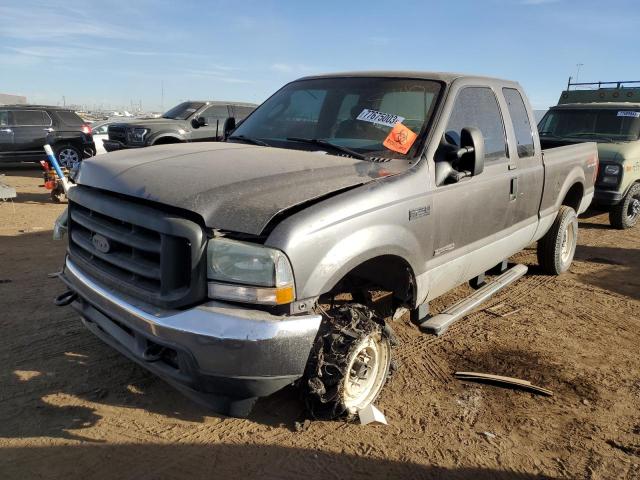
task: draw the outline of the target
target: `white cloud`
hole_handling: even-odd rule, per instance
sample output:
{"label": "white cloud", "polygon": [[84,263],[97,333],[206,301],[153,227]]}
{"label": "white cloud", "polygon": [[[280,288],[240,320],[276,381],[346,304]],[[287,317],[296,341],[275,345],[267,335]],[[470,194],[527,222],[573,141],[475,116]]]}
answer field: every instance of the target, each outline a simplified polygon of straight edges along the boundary
{"label": "white cloud", "polygon": [[271,70],[276,72],[283,73],[291,73],[300,74],[312,72],[318,69],[308,65],[302,64],[275,63],[270,66],[270,67]]}
{"label": "white cloud", "polygon": [[138,33],[103,21],[97,22],[80,14],[75,10],[66,8],[58,9],[49,9],[24,6],[19,8],[1,6],[0,11],[0,36],[24,40],[45,40],[49,41],[53,39],[84,39],[88,37],[94,39],[130,39],[138,37]]}

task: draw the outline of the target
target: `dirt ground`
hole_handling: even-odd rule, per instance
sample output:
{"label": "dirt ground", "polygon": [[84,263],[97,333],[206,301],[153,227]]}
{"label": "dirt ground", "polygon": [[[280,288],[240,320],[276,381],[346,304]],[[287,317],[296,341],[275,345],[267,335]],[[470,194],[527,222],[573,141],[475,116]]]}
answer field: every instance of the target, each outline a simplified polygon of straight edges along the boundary
{"label": "dirt ground", "polygon": [[[302,418],[302,406],[293,387],[260,401],[249,419],[224,418],[201,408],[114,351],[85,330],[71,309],[53,307],[52,298],[64,290],[60,282],[46,276],[61,267],[65,243],[51,241],[52,222],[65,206],[52,204],[42,187],[38,170],[10,169],[4,179],[20,193],[13,203],[0,204],[0,479],[53,478],[253,478],[475,478],[567,478],[640,479],[640,227],[623,233],[608,228],[606,214],[589,213],[580,220],[579,246],[570,272],[558,278],[541,275],[535,267],[535,249],[529,248],[513,259],[531,266],[529,274],[438,338],[423,335],[405,317],[393,325],[400,342],[395,352],[400,368],[376,404],[385,412],[389,426],[313,421],[297,432],[294,423]],[[520,377],[554,391],[554,397],[456,380],[452,374],[461,369]],[[438,301],[438,309],[465,293],[466,285]]]}

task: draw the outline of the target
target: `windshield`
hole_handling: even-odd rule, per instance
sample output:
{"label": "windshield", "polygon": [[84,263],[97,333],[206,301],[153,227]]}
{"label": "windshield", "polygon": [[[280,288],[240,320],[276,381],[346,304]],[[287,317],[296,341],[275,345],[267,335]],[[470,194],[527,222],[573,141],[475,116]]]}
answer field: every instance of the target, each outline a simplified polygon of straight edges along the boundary
{"label": "windshield", "polygon": [[582,138],[587,140],[592,139],[598,140],[602,139],[614,141],[628,141],[640,139],[640,109],[636,108],[620,109],[564,109],[552,110],[544,117],[539,126],[541,137]]}
{"label": "windshield", "polygon": [[266,101],[234,131],[232,137],[257,140],[279,147],[323,150],[327,147],[334,147],[329,153],[335,153],[341,146],[343,153],[350,151],[363,155],[377,157],[402,158],[415,156],[419,138],[423,135],[435,108],[441,84],[430,80],[379,78],[323,78],[298,81],[288,84]]}
{"label": "windshield", "polygon": [[185,120],[199,109],[205,105],[201,102],[183,102],[166,112],[162,117],[163,118],[181,120]]}

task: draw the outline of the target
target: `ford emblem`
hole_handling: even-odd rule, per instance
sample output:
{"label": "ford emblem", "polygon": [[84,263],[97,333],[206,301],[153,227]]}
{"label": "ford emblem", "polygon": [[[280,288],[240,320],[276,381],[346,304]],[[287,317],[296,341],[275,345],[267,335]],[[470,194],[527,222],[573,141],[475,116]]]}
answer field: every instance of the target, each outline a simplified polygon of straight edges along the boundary
{"label": "ford emblem", "polygon": [[111,246],[109,240],[103,236],[99,234],[94,234],[92,238],[92,243],[95,248],[100,252],[105,253],[109,253]]}

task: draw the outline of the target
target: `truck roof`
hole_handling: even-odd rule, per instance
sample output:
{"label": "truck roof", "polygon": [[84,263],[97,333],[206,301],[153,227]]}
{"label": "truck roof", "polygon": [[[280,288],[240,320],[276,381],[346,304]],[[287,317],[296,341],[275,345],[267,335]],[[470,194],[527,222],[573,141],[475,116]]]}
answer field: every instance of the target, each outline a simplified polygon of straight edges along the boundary
{"label": "truck roof", "polygon": [[514,85],[518,85],[517,82],[498,78],[447,72],[409,71],[352,71],[350,72],[342,72],[330,73],[306,76],[299,79],[300,80],[327,78],[354,77],[402,78],[407,78],[433,80],[449,83],[457,79],[463,78],[470,79],[476,79],[484,83],[489,84],[493,83],[503,85],[507,84]]}
{"label": "truck roof", "polygon": [[45,105],[33,104],[0,104],[4,108],[8,108],[21,110],[42,109],[61,111],[76,111],[73,109],[68,107],[56,106]]}
{"label": "truck roof", "polygon": [[235,101],[222,101],[200,100],[186,100],[189,102],[204,103],[208,105],[227,105],[242,106],[255,107],[258,105],[254,103]]}
{"label": "truck roof", "polygon": [[571,109],[571,110],[578,109],[619,109],[640,108],[640,96],[637,102],[608,102],[586,103],[566,103],[560,104],[550,108],[554,110]]}
{"label": "truck roof", "polygon": [[558,105],[565,104],[598,104],[596,103],[617,104],[633,104],[640,103],[640,81],[625,81],[572,83],[570,76],[566,89],[562,93],[558,101]]}

